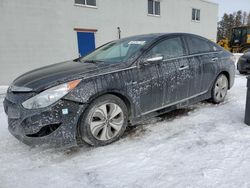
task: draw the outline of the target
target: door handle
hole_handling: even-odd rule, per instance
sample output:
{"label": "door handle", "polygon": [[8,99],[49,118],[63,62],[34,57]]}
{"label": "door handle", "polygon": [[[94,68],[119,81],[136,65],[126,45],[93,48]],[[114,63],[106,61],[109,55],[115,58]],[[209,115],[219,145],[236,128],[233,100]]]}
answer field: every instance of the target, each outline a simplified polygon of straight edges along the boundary
{"label": "door handle", "polygon": [[189,69],[189,66],[182,66],[178,69],[181,71],[188,69]]}
{"label": "door handle", "polygon": [[214,57],[216,58],[212,58],[211,61],[211,62],[215,62],[218,61],[218,57]]}

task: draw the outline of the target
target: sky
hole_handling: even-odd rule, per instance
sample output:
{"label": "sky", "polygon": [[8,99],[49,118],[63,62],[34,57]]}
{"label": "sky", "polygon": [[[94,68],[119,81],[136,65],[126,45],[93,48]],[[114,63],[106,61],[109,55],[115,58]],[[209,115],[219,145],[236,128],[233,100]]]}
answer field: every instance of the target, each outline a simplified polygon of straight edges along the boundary
{"label": "sky", "polygon": [[219,4],[219,19],[221,19],[221,17],[222,17],[224,13],[231,13],[235,12],[239,10],[241,10],[245,11],[250,12],[250,0],[211,0],[209,1],[215,2]]}

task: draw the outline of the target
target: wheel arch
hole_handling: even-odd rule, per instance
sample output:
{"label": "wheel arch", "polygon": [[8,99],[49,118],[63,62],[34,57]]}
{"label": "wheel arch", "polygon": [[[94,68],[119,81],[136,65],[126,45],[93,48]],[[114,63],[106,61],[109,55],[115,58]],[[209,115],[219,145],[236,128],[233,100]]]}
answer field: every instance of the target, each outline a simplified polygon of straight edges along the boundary
{"label": "wheel arch", "polygon": [[135,112],[132,101],[129,96],[125,94],[126,93],[121,91],[115,90],[108,90],[106,91],[100,92],[94,95],[89,98],[88,103],[90,103],[94,101],[96,99],[102,96],[110,94],[115,96],[119,98],[124,102],[126,106],[128,111],[129,119],[134,116],[134,112]]}
{"label": "wheel arch", "polygon": [[230,89],[231,81],[230,75],[229,72],[225,71],[221,71],[216,78],[217,79],[221,74],[222,76],[222,74],[226,76],[228,80],[228,89]]}
{"label": "wheel arch", "polygon": [[[129,96],[128,96],[123,92],[115,90],[107,90],[109,91],[105,91],[97,93],[89,98],[87,102],[89,104],[91,103],[98,98],[102,96],[110,94],[115,96],[121,99],[125,104],[127,108],[128,112],[128,120],[130,120],[133,116],[134,118],[134,112],[135,112],[132,101],[131,101]],[[85,114],[87,107],[82,113],[80,118],[79,119],[77,124],[77,128],[76,139],[78,144],[81,145],[84,143],[84,141],[80,138],[82,137],[82,133],[80,129],[81,122],[82,118]],[[90,144],[91,143],[90,141],[86,141],[89,139],[85,138],[85,143],[86,142]]]}

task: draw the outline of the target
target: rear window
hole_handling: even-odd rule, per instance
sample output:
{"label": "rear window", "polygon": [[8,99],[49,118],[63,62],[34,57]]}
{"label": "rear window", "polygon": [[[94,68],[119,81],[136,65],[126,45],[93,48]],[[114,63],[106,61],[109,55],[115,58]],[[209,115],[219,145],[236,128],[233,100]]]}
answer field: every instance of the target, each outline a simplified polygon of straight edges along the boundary
{"label": "rear window", "polygon": [[186,39],[188,46],[190,54],[197,54],[202,53],[209,52],[211,51],[211,47],[208,42],[208,41],[197,37],[189,36],[187,37],[186,38]]}

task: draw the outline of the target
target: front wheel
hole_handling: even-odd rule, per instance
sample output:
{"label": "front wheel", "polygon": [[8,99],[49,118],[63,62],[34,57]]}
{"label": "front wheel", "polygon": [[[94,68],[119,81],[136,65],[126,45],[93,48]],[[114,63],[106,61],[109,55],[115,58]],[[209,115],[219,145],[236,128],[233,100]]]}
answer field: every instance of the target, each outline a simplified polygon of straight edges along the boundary
{"label": "front wheel", "polygon": [[83,117],[80,123],[80,133],[82,140],[89,144],[93,146],[103,146],[111,143],[119,139],[123,134],[127,126],[128,120],[128,113],[127,108],[124,102],[119,98],[113,95],[108,94],[98,98],[92,102],[84,113]]}
{"label": "front wheel", "polygon": [[228,89],[229,85],[229,82],[227,77],[223,74],[222,74],[220,75],[219,75],[214,84],[212,91],[212,97],[211,99],[213,103],[218,104],[224,101],[227,94]]}

